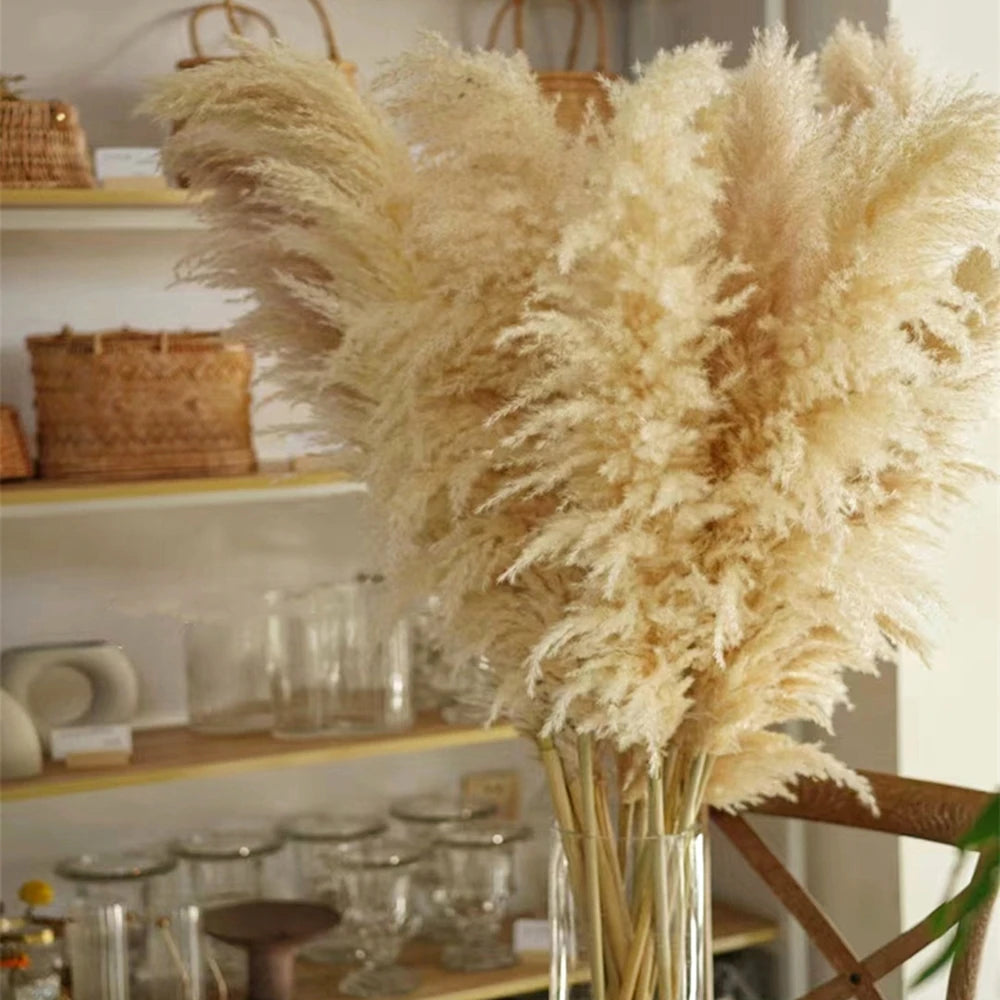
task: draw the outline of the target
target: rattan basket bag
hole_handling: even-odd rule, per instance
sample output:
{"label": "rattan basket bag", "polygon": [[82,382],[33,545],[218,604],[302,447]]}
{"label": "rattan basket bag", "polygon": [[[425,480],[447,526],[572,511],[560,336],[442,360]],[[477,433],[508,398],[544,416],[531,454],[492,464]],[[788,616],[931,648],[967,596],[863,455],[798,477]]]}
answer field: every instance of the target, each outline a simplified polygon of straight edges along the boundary
{"label": "rattan basket bag", "polygon": [[28,337],[35,388],[39,466],[42,477],[99,480],[116,480],[249,473],[255,469],[250,423],[251,354],[244,345],[225,341],[216,333],[146,333],[128,329],[79,335],[66,328],[60,334]]}
{"label": "rattan basket bag", "polygon": [[[610,78],[608,35],[602,0],[587,0],[586,8],[583,0],[570,0],[574,13],[573,27],[564,69],[537,71],[536,75],[542,91],[558,101],[556,116],[559,124],[571,131],[577,131],[582,123],[589,104],[593,104],[596,113],[603,118],[610,118],[611,108],[602,80]],[[517,49],[524,51],[524,9],[526,0],[505,0],[492,21],[487,38],[487,48],[496,48],[500,31],[508,14],[513,14],[514,43]],[[594,16],[597,48],[595,65],[593,71],[582,71],[575,68],[582,39],[587,6]]]}
{"label": "rattan basket bag", "polygon": [[[271,19],[258,9],[230,0],[220,0],[196,7],[191,11],[188,21],[188,34],[193,56],[177,62],[177,68],[182,70],[199,66],[211,61],[235,58],[240,56],[207,55],[202,46],[199,34],[199,25],[205,14],[212,11],[220,11],[225,13],[230,28],[235,35],[242,36],[242,31],[237,14],[241,14],[263,25],[272,39],[279,38],[279,32]],[[329,58],[340,66],[343,72],[354,82],[356,75],[356,64],[342,60],[329,17],[321,0],[308,0],[316,14]]]}
{"label": "rattan basket bag", "polygon": [[58,100],[47,101],[23,99],[11,85],[22,77],[0,77],[0,186],[10,188],[91,188],[95,186],[85,137],[76,109],[70,104]]}
{"label": "rattan basket bag", "polygon": [[0,404],[0,480],[5,481],[19,479],[30,478],[33,470],[26,440],[17,411],[12,407]]}

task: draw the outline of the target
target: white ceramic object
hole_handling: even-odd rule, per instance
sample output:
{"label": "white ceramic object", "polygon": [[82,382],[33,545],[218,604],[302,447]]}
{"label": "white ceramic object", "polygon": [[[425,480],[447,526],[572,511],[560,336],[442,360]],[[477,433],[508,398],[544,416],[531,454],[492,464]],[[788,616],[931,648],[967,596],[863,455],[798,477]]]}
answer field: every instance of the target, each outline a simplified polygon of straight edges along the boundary
{"label": "white ceramic object", "polygon": [[27,710],[7,691],[0,689],[0,779],[5,780],[26,778],[42,773],[42,750],[38,732]]}
{"label": "white ceramic object", "polygon": [[4,651],[0,660],[0,683],[31,715],[43,743],[47,745],[51,729],[56,726],[128,723],[134,716],[138,707],[139,688],[136,670],[122,648],[101,640],[14,648]]}

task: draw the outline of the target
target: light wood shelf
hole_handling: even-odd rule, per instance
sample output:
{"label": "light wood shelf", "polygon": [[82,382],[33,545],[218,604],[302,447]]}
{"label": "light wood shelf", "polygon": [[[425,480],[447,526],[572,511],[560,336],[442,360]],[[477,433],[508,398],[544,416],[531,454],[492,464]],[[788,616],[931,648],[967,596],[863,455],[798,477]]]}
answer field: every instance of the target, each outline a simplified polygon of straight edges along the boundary
{"label": "light wood shelf", "polygon": [[171,230],[188,230],[201,228],[201,224],[192,210],[196,198],[186,191],[171,188],[131,190],[94,188],[90,189],[0,189],[0,229],[10,231]]}
{"label": "light wood shelf", "polygon": [[517,738],[516,731],[511,726],[471,727],[447,725],[434,713],[421,715],[413,729],[397,733],[357,736],[348,738],[292,741],[278,740],[265,733],[226,737],[199,735],[182,726],[134,732],[132,763],[121,767],[86,771],[71,771],[62,763],[48,761],[41,776],[0,783],[0,798],[5,802],[98,791],[131,786],[252,772],[269,769],[346,761],[390,755],[504,742]]}
{"label": "light wood shelf", "polygon": [[[549,959],[545,954],[525,954],[514,967],[475,973],[449,972],[438,964],[438,949],[423,942],[414,942],[404,951],[403,963],[419,971],[422,984],[408,996],[409,1000],[490,1000],[546,990],[549,982]],[[751,914],[725,903],[715,901],[712,905],[713,953],[719,955],[769,943],[777,937],[779,928],[773,920]],[[336,987],[347,969],[299,961],[295,995],[302,1000],[338,1000],[343,996]],[[571,982],[585,982],[589,975],[585,967],[571,974]]]}
{"label": "light wood shelf", "polygon": [[253,475],[181,479],[171,479],[110,483],[69,483],[52,480],[36,480],[8,483],[0,487],[0,510],[4,517],[34,517],[61,514],[85,513],[91,511],[175,507],[179,506],[292,499],[363,491],[364,486],[339,470],[294,471],[283,465],[264,469]]}

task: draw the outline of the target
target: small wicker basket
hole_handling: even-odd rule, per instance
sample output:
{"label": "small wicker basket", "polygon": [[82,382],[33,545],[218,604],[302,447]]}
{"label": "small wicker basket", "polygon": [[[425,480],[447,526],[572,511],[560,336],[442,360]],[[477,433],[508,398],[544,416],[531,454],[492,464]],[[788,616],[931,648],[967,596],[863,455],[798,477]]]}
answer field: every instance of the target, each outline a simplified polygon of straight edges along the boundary
{"label": "small wicker basket", "polygon": [[[236,14],[241,14],[263,25],[272,39],[279,38],[278,30],[272,20],[255,8],[230,0],[218,0],[192,8],[188,21],[188,35],[193,56],[181,60],[176,64],[179,70],[194,68],[209,62],[226,59],[239,58],[238,56],[215,56],[206,54],[201,44],[198,29],[202,16],[211,11],[224,11],[233,34],[241,37],[242,33]],[[330,20],[321,0],[308,0],[316,14],[324,39],[328,56],[355,83],[356,65],[341,58]]]}
{"label": "small wicker basket", "polygon": [[0,186],[10,188],[91,188],[95,186],[85,136],[75,108],[66,102],[23,99],[8,85],[21,77],[0,78]]}
{"label": "small wicker basket", "polygon": [[[574,11],[573,29],[564,69],[540,71],[536,72],[540,90],[557,102],[556,120],[563,128],[573,132],[579,131],[585,118],[588,107],[592,105],[597,116],[605,121],[611,116],[612,110],[603,81],[610,78],[608,35],[602,0],[589,0],[589,6],[594,16],[597,48],[595,67],[592,71],[575,70],[582,36],[586,11],[582,0],[571,0]],[[505,0],[495,16],[489,30],[486,47],[490,49],[496,48],[500,31],[507,15],[513,13],[514,42],[517,49],[524,51],[524,12],[525,0]]]}
{"label": "small wicker basket", "polygon": [[228,343],[215,333],[151,333],[123,330],[77,335],[67,328],[59,334],[28,337],[35,386],[40,474],[44,477],[89,480],[119,480],[251,473],[256,467],[250,428],[250,387],[252,357],[245,345]]}
{"label": "small wicker basket", "polygon": [[0,480],[4,481],[29,478],[34,474],[26,439],[16,410],[12,407],[0,404]]}

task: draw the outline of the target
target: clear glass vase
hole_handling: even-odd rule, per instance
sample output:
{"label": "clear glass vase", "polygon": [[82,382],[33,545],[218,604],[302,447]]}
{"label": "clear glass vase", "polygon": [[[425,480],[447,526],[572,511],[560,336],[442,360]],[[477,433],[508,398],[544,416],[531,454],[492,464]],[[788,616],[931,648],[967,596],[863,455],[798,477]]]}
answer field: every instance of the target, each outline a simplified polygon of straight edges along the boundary
{"label": "clear glass vase", "polygon": [[[589,983],[591,1000],[712,1000],[712,970],[707,835],[700,825],[683,833],[625,838],[591,837],[553,827],[549,879],[549,916],[551,935],[550,1000],[569,1000],[571,986]],[[592,935],[587,917],[600,912],[598,932]],[[599,962],[590,962],[588,953],[599,942],[601,954]]]}

